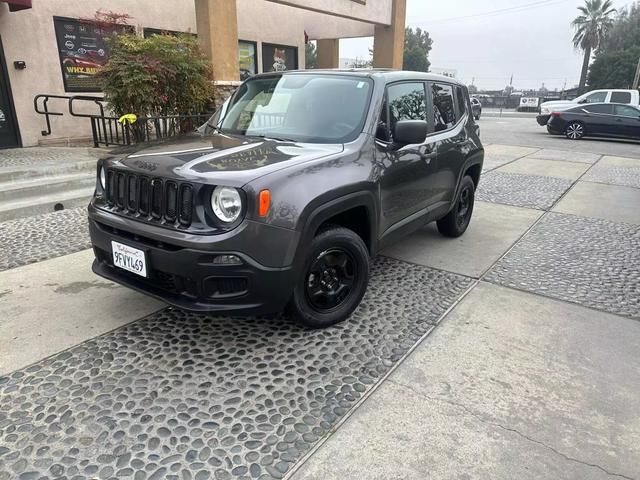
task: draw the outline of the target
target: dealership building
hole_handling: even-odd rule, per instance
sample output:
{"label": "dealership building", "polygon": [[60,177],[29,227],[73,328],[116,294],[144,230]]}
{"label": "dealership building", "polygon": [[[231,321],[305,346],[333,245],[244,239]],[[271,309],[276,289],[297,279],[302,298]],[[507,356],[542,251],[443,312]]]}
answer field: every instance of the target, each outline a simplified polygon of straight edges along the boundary
{"label": "dealership building", "polygon": [[[400,68],[402,64],[406,0],[174,0],[167,2],[152,0],[0,0],[0,148],[71,143],[86,140],[91,134],[89,119],[69,116],[67,96],[82,95],[100,97],[100,86],[93,76],[109,58],[109,50],[100,28],[88,22],[100,10],[129,15],[128,28],[142,35],[183,32],[196,35],[203,50],[211,61],[217,101],[226,96],[245,78],[256,73],[305,68],[305,42],[317,40],[317,68],[335,68],[339,67],[339,39],[374,36],[374,67]],[[47,109],[63,114],[50,117],[51,132],[46,136],[45,118],[34,110],[34,97],[39,94],[57,95],[48,101]]]}

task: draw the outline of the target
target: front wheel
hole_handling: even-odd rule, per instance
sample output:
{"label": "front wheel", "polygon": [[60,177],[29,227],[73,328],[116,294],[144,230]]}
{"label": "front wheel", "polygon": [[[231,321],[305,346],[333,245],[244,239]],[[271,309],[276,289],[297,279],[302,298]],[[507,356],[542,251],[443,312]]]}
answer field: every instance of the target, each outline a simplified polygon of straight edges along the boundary
{"label": "front wheel", "polygon": [[568,139],[575,140],[581,139],[584,135],[584,126],[581,122],[573,121],[568,124],[565,130],[565,135]]}
{"label": "front wheel", "polygon": [[360,236],[351,230],[340,227],[331,227],[318,234],[311,243],[302,275],[294,287],[290,308],[293,317],[304,325],[313,328],[324,328],[341,322],[350,316],[360,303],[368,285],[369,273],[369,256],[367,248]]}
{"label": "front wheel", "polygon": [[437,221],[437,228],[442,235],[449,237],[459,237],[465,232],[470,222],[472,216],[474,205],[475,184],[470,176],[467,175],[463,177],[453,209],[444,217]]}

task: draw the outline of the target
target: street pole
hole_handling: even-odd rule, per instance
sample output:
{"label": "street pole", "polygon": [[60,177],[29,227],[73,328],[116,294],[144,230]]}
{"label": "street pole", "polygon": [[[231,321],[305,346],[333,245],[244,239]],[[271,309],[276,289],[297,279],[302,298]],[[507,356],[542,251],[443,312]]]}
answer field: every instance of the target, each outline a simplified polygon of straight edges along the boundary
{"label": "street pole", "polygon": [[637,67],[632,87],[634,89],[638,89],[640,85],[640,58],[639,58]]}

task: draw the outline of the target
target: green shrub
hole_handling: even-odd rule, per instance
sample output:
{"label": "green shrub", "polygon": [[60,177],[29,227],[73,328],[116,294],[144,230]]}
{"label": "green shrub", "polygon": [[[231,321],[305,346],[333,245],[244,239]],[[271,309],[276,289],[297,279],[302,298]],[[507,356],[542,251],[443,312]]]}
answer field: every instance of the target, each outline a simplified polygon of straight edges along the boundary
{"label": "green shrub", "polygon": [[148,38],[143,38],[133,34],[123,33],[111,37],[111,51],[109,61],[100,72],[105,98],[116,115],[135,114],[139,117],[145,117],[199,113],[205,111],[214,93],[210,78],[211,66],[198,47],[197,39],[190,35],[171,36],[167,35],[154,35]]}

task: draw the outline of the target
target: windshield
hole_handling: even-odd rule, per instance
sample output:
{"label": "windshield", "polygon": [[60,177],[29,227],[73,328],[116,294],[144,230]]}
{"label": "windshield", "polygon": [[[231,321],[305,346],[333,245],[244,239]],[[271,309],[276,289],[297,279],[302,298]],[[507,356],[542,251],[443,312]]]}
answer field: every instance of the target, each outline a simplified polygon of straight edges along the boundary
{"label": "windshield", "polygon": [[372,89],[372,81],[367,78],[351,76],[299,74],[287,74],[279,76],[270,76],[249,80],[240,86],[222,122],[220,132],[251,136],[262,136],[276,139],[315,143],[342,143],[354,140],[360,133],[363,127]]}

